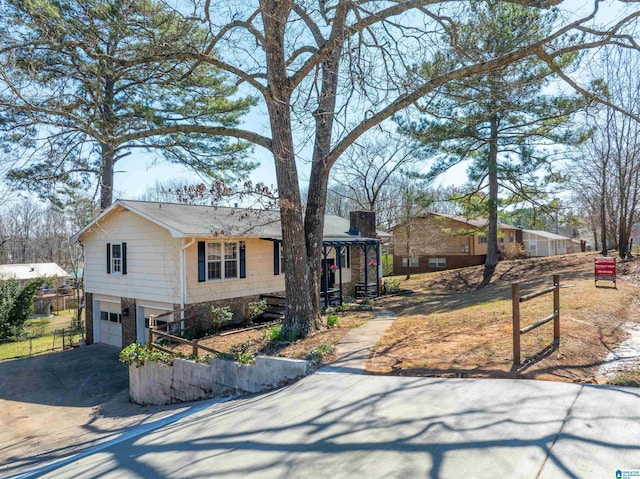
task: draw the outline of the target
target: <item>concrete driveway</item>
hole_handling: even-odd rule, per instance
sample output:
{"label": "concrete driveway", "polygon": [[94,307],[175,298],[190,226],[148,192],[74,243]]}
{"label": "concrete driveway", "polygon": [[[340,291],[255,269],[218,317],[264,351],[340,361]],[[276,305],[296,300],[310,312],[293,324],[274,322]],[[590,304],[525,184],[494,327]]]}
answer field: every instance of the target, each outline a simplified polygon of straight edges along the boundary
{"label": "concrete driveway", "polygon": [[129,429],[129,435],[61,463],[35,470],[30,477],[72,478],[85,477],[213,477],[236,478],[445,478],[616,478],[616,470],[640,469],[640,393],[637,389],[521,380],[405,378],[346,374],[325,369],[277,392],[218,404],[204,403],[205,409],[151,432]]}
{"label": "concrete driveway", "polygon": [[[102,345],[94,346],[28,358],[0,362],[0,476],[18,472],[36,464],[66,456],[75,451],[118,436],[129,426],[145,423],[173,413],[177,408],[144,408],[131,404],[128,397],[128,368],[118,361],[118,349]],[[183,405],[178,410],[189,407]]]}

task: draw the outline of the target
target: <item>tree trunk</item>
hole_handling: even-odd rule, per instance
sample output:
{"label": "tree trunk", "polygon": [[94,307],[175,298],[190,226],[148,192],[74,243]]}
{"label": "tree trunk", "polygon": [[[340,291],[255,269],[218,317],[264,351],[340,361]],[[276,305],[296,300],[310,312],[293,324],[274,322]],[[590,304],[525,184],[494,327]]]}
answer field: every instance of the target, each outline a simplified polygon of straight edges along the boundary
{"label": "tree trunk", "polygon": [[491,136],[489,146],[488,171],[489,189],[488,212],[487,253],[483,275],[483,279],[478,288],[486,287],[491,280],[498,262],[498,167],[497,163],[498,147],[497,143],[498,137],[499,118],[496,113],[491,120]]}
{"label": "tree trunk", "polygon": [[[278,186],[284,255],[287,265],[285,276],[286,304],[285,318],[282,328],[283,335],[288,338],[304,337],[313,331],[319,320],[318,291],[312,287],[317,284],[318,280],[309,276],[319,274],[319,256],[310,262],[306,239],[301,198],[295,159],[290,107],[292,91],[287,73],[285,54],[284,33],[292,5],[292,1],[274,0],[261,0],[260,7],[265,34],[264,46],[267,62],[269,96],[266,99],[272,135],[272,146]],[[314,226],[321,228],[314,234],[322,236],[322,224]]]}
{"label": "tree trunk", "polygon": [[114,165],[115,153],[114,148],[110,145],[102,142],[101,146],[102,170],[100,188],[100,210],[103,211],[110,206],[113,200],[114,172]]}

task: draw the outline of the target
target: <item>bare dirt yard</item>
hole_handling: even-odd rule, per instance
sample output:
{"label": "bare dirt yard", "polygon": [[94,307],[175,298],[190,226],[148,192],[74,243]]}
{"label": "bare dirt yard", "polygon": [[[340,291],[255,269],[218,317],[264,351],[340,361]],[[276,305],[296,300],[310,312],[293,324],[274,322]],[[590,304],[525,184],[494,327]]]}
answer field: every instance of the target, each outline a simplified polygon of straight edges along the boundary
{"label": "bare dirt yard", "polygon": [[[617,288],[610,282],[598,282],[598,288],[594,283],[594,252],[545,258],[500,262],[491,284],[482,290],[474,290],[482,277],[482,266],[412,276],[409,280],[401,280],[401,287],[412,290],[413,294],[378,299],[375,308],[390,309],[399,315],[380,341],[366,369],[371,373],[399,375],[455,377],[497,377],[528,378],[580,382],[604,382],[595,378],[606,357],[627,335],[625,325],[640,322],[637,300],[640,271],[640,262],[619,263]],[[522,336],[523,367],[513,368],[512,344],[511,282],[520,282],[520,293],[525,294],[551,286],[553,273],[560,274],[560,310],[561,336],[559,349],[551,348],[553,333],[552,321]],[[548,294],[521,304],[521,325],[525,326],[551,314],[553,310],[552,295]]]}
{"label": "bare dirt yard", "polygon": [[[315,357],[316,361],[325,364],[334,359],[333,348],[352,329],[362,325],[374,316],[372,311],[341,311],[335,313],[338,322],[332,327],[328,327],[305,338],[293,342],[271,337],[270,328],[248,330],[231,334],[218,335],[198,340],[200,344],[224,353],[247,353],[251,355],[263,355],[284,357],[292,359],[310,359],[308,355],[318,348],[323,352],[322,357]],[[187,355],[191,353],[190,346],[180,346],[175,349]],[[207,352],[200,350],[199,355],[204,356]]]}

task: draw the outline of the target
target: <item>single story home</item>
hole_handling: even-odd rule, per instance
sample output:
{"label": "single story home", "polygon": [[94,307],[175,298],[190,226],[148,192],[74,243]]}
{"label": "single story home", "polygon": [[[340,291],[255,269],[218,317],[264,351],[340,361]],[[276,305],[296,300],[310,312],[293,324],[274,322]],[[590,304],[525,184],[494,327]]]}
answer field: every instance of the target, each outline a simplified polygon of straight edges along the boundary
{"label": "single story home", "polygon": [[[430,212],[425,212],[413,217],[410,221],[402,223],[392,228],[394,246],[393,253],[393,274],[410,274],[436,271],[485,264],[487,251],[487,238],[486,233],[488,220],[483,218],[471,219],[458,215]],[[499,221],[498,226],[498,247],[501,252],[508,252],[522,247],[522,229]]]}
{"label": "single story home", "polygon": [[10,264],[0,265],[0,280],[16,279],[22,285],[38,278],[47,278],[53,282],[52,287],[61,287],[69,274],[56,263],[28,263],[26,264]]}
{"label": "single story home", "polygon": [[525,254],[530,257],[535,257],[550,256],[562,254],[573,253],[578,251],[572,242],[571,238],[560,235],[539,230],[523,230],[523,242],[525,250]]}
{"label": "single story home", "polygon": [[[149,317],[194,306],[204,315],[209,314],[211,307],[229,306],[237,318],[248,317],[248,303],[259,299],[260,295],[284,293],[287,262],[282,253],[282,238],[279,212],[275,211],[124,200],[118,200],[71,238],[84,244],[84,278],[87,343],[100,342],[122,347],[135,342],[145,343],[148,337]],[[389,234],[375,231],[375,216],[367,212],[352,212],[350,220],[328,215],[325,220],[322,277],[323,289],[333,289],[337,281],[341,297],[343,288],[353,288],[368,272],[364,258],[380,257],[379,239],[370,236]],[[379,283],[380,267],[369,278]]]}

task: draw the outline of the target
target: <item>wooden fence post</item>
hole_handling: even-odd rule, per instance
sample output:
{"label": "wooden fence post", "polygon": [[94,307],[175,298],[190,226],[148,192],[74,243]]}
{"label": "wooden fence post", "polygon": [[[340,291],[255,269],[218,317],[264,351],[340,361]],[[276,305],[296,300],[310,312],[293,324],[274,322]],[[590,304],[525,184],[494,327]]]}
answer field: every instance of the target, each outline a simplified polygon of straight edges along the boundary
{"label": "wooden fence post", "polygon": [[149,339],[148,344],[149,342],[149,347],[152,347],[153,343],[153,329],[155,326],[155,321],[156,315],[150,315],[149,320]]}
{"label": "wooden fence post", "polygon": [[519,287],[519,283],[512,283],[512,311],[513,333],[513,361],[515,365],[520,365],[520,313],[519,306],[520,302]]}
{"label": "wooden fence post", "polygon": [[554,313],[554,346],[558,349],[560,342],[560,285],[559,274],[553,274],[553,283],[555,288],[553,293]]}
{"label": "wooden fence post", "polygon": [[192,354],[197,357],[198,353],[198,341],[197,339],[193,339],[192,342]]}

